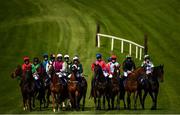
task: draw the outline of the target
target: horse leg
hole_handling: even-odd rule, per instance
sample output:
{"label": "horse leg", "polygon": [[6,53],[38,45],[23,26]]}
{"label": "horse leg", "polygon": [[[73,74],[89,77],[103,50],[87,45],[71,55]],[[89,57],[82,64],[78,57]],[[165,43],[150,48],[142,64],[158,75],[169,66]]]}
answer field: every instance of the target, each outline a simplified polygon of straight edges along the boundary
{"label": "horse leg", "polygon": [[157,107],[157,100],[158,92],[159,91],[155,92],[155,103],[154,108],[156,111]]}
{"label": "horse leg", "polygon": [[29,102],[29,110],[32,111],[31,100],[31,98],[30,95],[28,100]]}
{"label": "horse leg", "polygon": [[114,95],[112,95],[111,100],[112,110],[114,110]]}
{"label": "horse leg", "polygon": [[55,112],[56,111],[55,106],[55,95],[52,91],[51,93],[52,99],[52,104],[53,112]]}
{"label": "horse leg", "polygon": [[107,98],[108,106],[108,110],[112,109],[110,107],[110,96],[108,95],[105,97]]}
{"label": "horse leg", "polygon": [[117,97],[117,105],[116,107],[119,111],[120,109],[120,92],[118,92]]}
{"label": "horse leg", "polygon": [[128,103],[127,108],[130,109],[130,102],[131,104],[130,97],[131,93],[129,92],[127,92],[127,105]]}
{"label": "horse leg", "polygon": [[103,97],[103,108],[105,111],[105,94]]}
{"label": "horse leg", "polygon": [[78,94],[79,94],[77,90],[75,93],[75,104],[76,110],[79,110],[79,101]]}
{"label": "horse leg", "polygon": [[23,107],[24,105],[23,109],[25,112],[26,109],[26,105],[27,107],[26,102],[26,100],[24,96],[23,97]]}
{"label": "horse leg", "polygon": [[153,104],[151,108],[151,110],[154,110],[155,104],[155,97],[153,95],[152,91],[149,91],[149,93],[151,97]]}
{"label": "horse leg", "polygon": [[86,93],[87,90],[86,89],[83,93],[83,104],[82,111],[84,111],[85,105]]}
{"label": "horse leg", "polygon": [[101,96],[98,96],[98,109],[101,110]]}
{"label": "horse leg", "polygon": [[46,107],[48,108],[50,102],[50,98],[51,92],[49,88],[47,89],[47,93],[46,97],[47,103]]}
{"label": "horse leg", "polygon": [[96,97],[94,97],[94,101],[96,110],[98,110],[97,101]]}
{"label": "horse leg", "polygon": [[146,91],[144,91],[143,100],[142,105],[142,109],[145,109],[144,104],[145,106],[145,100],[148,92]]}
{"label": "horse leg", "polygon": [[142,92],[140,89],[138,93],[139,95],[140,101],[142,108],[143,109],[144,109],[143,105]]}
{"label": "horse leg", "polygon": [[137,108],[137,100],[138,96],[138,92],[137,90],[134,94],[134,107],[135,111]]}

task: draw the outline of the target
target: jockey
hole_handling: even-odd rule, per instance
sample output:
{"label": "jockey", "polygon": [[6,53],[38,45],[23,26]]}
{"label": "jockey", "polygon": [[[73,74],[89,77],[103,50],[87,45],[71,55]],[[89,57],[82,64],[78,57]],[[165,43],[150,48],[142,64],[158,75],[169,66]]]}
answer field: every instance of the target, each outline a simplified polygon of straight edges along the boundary
{"label": "jockey", "polygon": [[[63,64],[63,62],[62,58],[63,58],[62,54],[57,54],[57,59],[54,64],[55,65],[53,65],[56,73],[57,73],[61,72]],[[60,74],[59,77],[61,77]]]}
{"label": "jockey", "polygon": [[44,56],[43,57],[44,59],[42,63],[44,70],[46,70],[46,66],[49,62],[48,58],[48,54],[46,53],[42,55]]}
{"label": "jockey", "polygon": [[71,69],[70,68],[72,63],[69,59],[69,55],[64,55],[64,61],[63,66],[61,71],[62,71],[66,79],[70,74],[71,72]]}
{"label": "jockey", "polygon": [[128,74],[132,73],[132,70],[133,72],[136,67],[134,61],[133,61],[131,56],[129,55],[127,55],[125,61],[124,59],[123,65],[124,77],[127,78]]}
{"label": "jockey", "polygon": [[[102,56],[99,52],[97,55],[96,53],[96,57],[97,61],[96,59],[95,64],[96,64],[100,65],[103,71],[104,76],[107,77],[108,75],[108,74],[105,61],[103,59],[102,61]],[[91,70],[94,71],[94,64],[91,65]]]}
{"label": "jockey", "polygon": [[[56,58],[55,54],[51,54],[50,57],[50,61],[48,61],[48,63],[46,65],[46,71],[48,74],[50,66],[50,65],[54,66],[55,60],[55,56]],[[49,76],[50,78],[50,75]]]}
{"label": "jockey", "polygon": [[24,60],[24,64],[22,64],[22,71],[24,76],[25,74],[25,73],[28,69],[30,72],[31,68],[31,64],[29,60],[29,58],[30,57],[26,56],[22,59]]}
{"label": "jockey", "polygon": [[61,81],[59,82],[62,82],[63,85],[66,85],[66,80],[64,75],[62,71],[63,65],[64,61],[63,63],[63,58],[62,54],[57,54],[57,59],[54,64],[55,71],[56,73],[59,77]]}
{"label": "jockey", "polygon": [[112,78],[114,73],[114,67],[117,66],[115,67],[120,67],[120,64],[115,60],[117,59],[116,55],[112,55],[111,57],[111,61],[108,68],[109,74],[109,78]]}
{"label": "jockey", "polygon": [[50,82],[50,78],[47,72],[49,70],[45,70],[48,69],[46,67],[49,62],[48,58],[48,54],[46,53],[42,55],[44,56],[43,57],[44,59],[42,63],[43,68],[45,71],[45,85],[49,84]]}
{"label": "jockey", "polygon": [[38,89],[40,89],[40,84],[41,86],[40,79],[40,75],[39,77],[40,73],[39,72],[41,71],[37,70],[40,68],[40,63],[39,58],[35,57],[33,60],[32,69],[33,78],[35,79],[35,84]]}
{"label": "jockey", "polygon": [[146,75],[148,75],[152,74],[153,68],[154,66],[150,59],[150,56],[149,55],[145,55],[144,58],[144,60],[141,66],[142,67],[144,67],[146,71]]}
{"label": "jockey", "polygon": [[71,66],[71,72],[72,70],[73,65],[75,68],[76,66],[77,71],[76,80],[80,82],[81,82],[81,78],[84,76],[82,76],[83,72],[83,68],[82,65],[79,60],[79,57],[77,56],[76,55],[73,59],[73,64]]}

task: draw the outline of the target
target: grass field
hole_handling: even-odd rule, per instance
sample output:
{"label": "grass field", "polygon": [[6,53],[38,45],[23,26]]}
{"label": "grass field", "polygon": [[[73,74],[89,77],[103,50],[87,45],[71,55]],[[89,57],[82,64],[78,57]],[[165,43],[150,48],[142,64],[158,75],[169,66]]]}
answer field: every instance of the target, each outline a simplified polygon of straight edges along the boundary
{"label": "grass field", "polygon": [[[133,111],[135,110],[105,111],[95,111],[93,100],[86,99],[86,108],[84,112],[77,112],[73,111],[67,112],[58,112],[69,114],[75,113],[79,114],[90,113],[100,113],[104,114],[117,113],[180,113],[180,87],[178,86],[180,81],[180,75],[179,71],[180,65],[180,57],[179,53],[180,47],[180,0],[100,0],[96,1],[88,0],[12,0],[8,1],[2,0],[0,2],[0,77],[0,113],[30,113],[28,112],[24,112],[22,108],[22,102],[19,88],[17,80],[13,80],[10,78],[10,74],[17,65],[23,63],[22,58],[25,55],[29,55],[31,59],[35,56],[41,57],[44,52],[53,53],[58,53],[60,52],[64,54],[68,53],[71,57],[78,54],[84,67],[85,74],[89,76],[87,78],[89,86],[87,96],[89,98],[90,84],[92,73],[90,69],[90,65],[95,59],[95,54],[100,51],[106,59],[111,54],[110,49],[110,44],[108,40],[104,40],[101,49],[96,49],[95,44],[96,23],[101,24],[101,33],[113,35],[131,40],[140,44],[143,44],[143,38],[145,33],[147,33],[149,40],[148,44],[149,46],[149,52],[155,65],[164,64],[165,68],[164,82],[160,84],[160,93],[158,97],[158,110],[154,111],[150,111],[151,103],[150,95],[146,101],[146,110],[141,110]],[[121,54],[119,43],[114,43],[116,44],[114,52],[118,56],[120,64],[123,60],[126,54]],[[52,113],[51,108],[41,112],[37,110],[31,113]],[[140,65],[140,61],[135,59],[137,65]]]}

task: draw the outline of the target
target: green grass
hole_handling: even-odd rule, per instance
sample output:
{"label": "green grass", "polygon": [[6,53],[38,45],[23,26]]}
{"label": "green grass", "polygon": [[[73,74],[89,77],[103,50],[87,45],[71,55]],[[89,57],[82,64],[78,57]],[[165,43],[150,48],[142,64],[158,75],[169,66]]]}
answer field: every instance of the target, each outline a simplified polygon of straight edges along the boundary
{"label": "green grass", "polygon": [[[149,110],[151,106],[151,100],[149,95],[146,102],[146,110],[141,110],[133,111],[135,110],[105,111],[95,111],[93,100],[86,99],[86,112],[59,112],[64,114],[75,113],[100,113],[104,114],[115,113],[180,113],[179,106],[180,108],[180,90],[179,86],[180,78],[179,70],[180,66],[180,57],[179,53],[180,45],[180,6],[180,0],[100,0],[96,1],[88,0],[16,0],[6,1],[1,0],[0,3],[0,61],[0,113],[29,113],[22,110],[22,102],[18,82],[18,81],[10,79],[10,74],[17,65],[23,63],[22,58],[25,55],[29,55],[31,59],[35,56],[41,57],[44,52],[53,53],[58,53],[60,52],[64,54],[68,53],[71,57],[78,54],[84,67],[84,73],[88,75],[88,91],[87,95],[89,96],[90,84],[92,73],[90,69],[90,65],[95,59],[95,55],[97,52],[101,52],[105,59],[111,54],[109,40],[102,40],[102,47],[98,49],[95,46],[96,23],[101,24],[101,33],[113,35],[131,40],[140,44],[143,44],[143,38],[145,33],[147,33],[149,40],[148,44],[149,46],[149,52],[155,65],[161,64],[165,64],[165,82],[160,84],[160,93],[158,97],[158,110],[154,111]],[[116,46],[114,52],[118,56],[118,60],[121,64],[125,55],[120,53],[120,43],[115,41]],[[52,113],[51,108],[43,112],[35,111],[32,113]],[[140,61],[135,59],[137,65],[140,65]]]}

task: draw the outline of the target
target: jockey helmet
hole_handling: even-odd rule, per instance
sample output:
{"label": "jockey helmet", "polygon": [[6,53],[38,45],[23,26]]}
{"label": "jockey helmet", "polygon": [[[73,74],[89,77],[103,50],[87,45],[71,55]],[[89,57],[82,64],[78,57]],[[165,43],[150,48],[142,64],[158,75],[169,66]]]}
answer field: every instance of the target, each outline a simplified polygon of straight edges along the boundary
{"label": "jockey helmet", "polygon": [[73,59],[73,61],[79,60],[79,59],[76,55]]}
{"label": "jockey helmet", "polygon": [[26,56],[22,59],[25,61],[29,61],[29,57],[27,56]]}
{"label": "jockey helmet", "polygon": [[64,55],[64,58],[69,58],[69,55],[65,54],[67,55]]}
{"label": "jockey helmet", "polygon": [[44,58],[48,58],[48,54],[46,53],[44,53],[43,56]]}
{"label": "jockey helmet", "polygon": [[108,57],[107,61],[108,59],[108,62],[111,62],[112,58],[110,57]]}
{"label": "jockey helmet", "polygon": [[145,55],[144,57],[145,61],[146,59],[150,59],[150,56],[149,55]]}
{"label": "jockey helmet", "polygon": [[113,60],[114,60],[118,57],[116,55],[112,55],[111,58]]}
{"label": "jockey helmet", "polygon": [[51,54],[50,57],[50,59],[55,59],[55,54]]}
{"label": "jockey helmet", "polygon": [[57,54],[57,58],[60,57],[62,58],[63,57],[62,54]]}
{"label": "jockey helmet", "polygon": [[97,52],[96,57],[98,59],[102,58],[102,56],[99,52],[98,54]]}
{"label": "jockey helmet", "polygon": [[33,60],[33,62],[39,63],[39,58],[37,57],[36,56]]}

